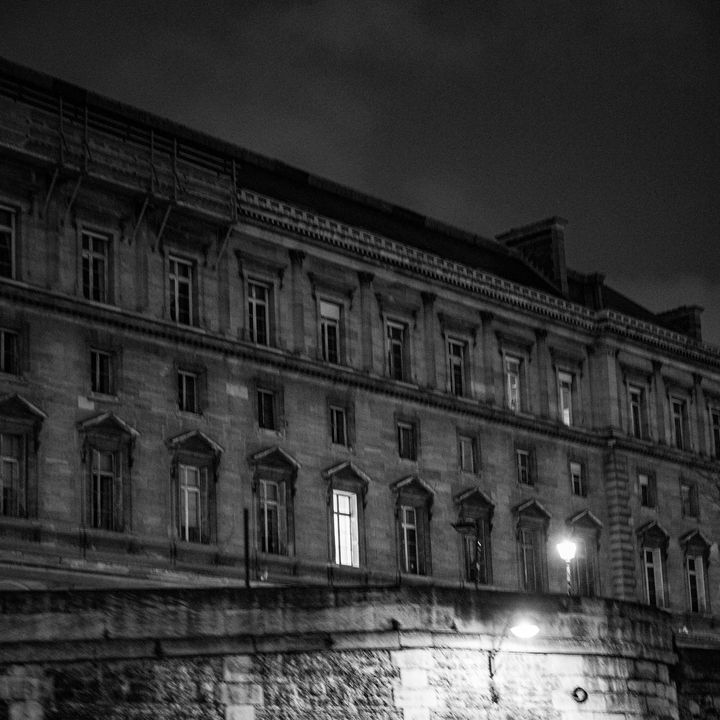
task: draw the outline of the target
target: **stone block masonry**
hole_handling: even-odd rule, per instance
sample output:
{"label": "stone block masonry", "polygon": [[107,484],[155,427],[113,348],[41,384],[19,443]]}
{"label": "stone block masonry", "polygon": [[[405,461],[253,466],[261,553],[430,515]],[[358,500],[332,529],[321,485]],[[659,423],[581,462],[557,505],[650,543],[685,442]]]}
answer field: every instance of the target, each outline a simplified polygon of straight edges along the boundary
{"label": "stone block masonry", "polygon": [[[512,718],[516,720],[680,720],[674,676],[676,661],[668,616],[647,607],[619,602],[437,588],[380,587],[335,589],[302,587],[292,588],[4,593],[0,598],[0,718],[38,720],[191,720],[476,720],[480,718]],[[520,642],[507,630],[519,614],[529,614],[541,628],[536,638]],[[598,629],[610,626],[615,631],[607,638]]]}

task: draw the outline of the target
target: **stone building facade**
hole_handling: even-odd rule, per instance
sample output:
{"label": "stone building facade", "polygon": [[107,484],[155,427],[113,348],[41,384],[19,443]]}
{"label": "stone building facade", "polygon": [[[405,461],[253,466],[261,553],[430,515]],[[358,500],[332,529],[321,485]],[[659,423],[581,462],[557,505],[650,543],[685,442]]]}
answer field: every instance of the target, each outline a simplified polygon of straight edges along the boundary
{"label": "stone building facade", "polygon": [[720,440],[720,349],[701,342],[699,307],[690,306],[654,315],[606,285],[602,276],[577,274],[564,263],[565,220],[553,218],[488,239],[460,231],[6,62],[0,65],[0,362],[0,570],[6,587],[203,584],[432,584],[532,592],[566,592],[565,566],[554,550],[557,540],[572,535],[580,551],[571,568],[573,593],[640,602],[668,610],[677,617],[683,643],[715,643],[709,620],[720,603],[718,559]]}

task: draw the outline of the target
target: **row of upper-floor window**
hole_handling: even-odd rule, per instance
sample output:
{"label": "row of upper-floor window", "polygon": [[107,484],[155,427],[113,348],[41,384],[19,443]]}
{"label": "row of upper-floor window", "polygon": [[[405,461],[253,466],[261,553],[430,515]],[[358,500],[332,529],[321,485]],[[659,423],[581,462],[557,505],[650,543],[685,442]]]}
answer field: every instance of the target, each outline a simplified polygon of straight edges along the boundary
{"label": "row of upper-floor window", "polygon": [[[82,293],[85,298],[102,303],[110,303],[110,273],[112,236],[87,230],[81,230]],[[169,318],[180,325],[195,325],[197,318],[197,269],[194,261],[170,255],[167,262]],[[247,316],[246,339],[259,346],[274,346],[274,283],[249,277],[246,282]],[[332,365],[345,364],[345,308],[342,302],[320,298],[318,302],[318,338],[320,359]],[[408,322],[387,316],[385,322],[386,375],[395,380],[409,381],[411,377],[410,329]],[[470,341],[465,337],[444,334],[447,389],[453,396],[466,397],[471,395]],[[506,407],[515,412],[530,412],[529,379],[526,367],[528,357],[503,351],[503,388]],[[644,383],[627,382],[624,407],[627,432],[633,437],[651,439],[651,421],[665,422],[654,417],[654,410],[648,401],[649,387]],[[567,368],[556,370],[557,418],[567,426],[581,424],[580,373]],[[695,445],[688,409],[689,401],[688,392],[668,394],[667,402],[670,424],[670,442],[679,449],[690,450]],[[0,205],[0,277],[14,277],[16,212]],[[0,371],[14,373],[18,365],[18,349],[11,330],[5,330],[0,341]],[[709,407],[709,424],[713,455],[720,458],[720,401],[717,407]]]}
{"label": "row of upper-floor window", "polygon": [[[113,440],[106,430],[96,438],[90,433],[83,444],[83,523],[94,529],[121,532],[131,524],[131,449],[126,437]],[[217,464],[209,452],[204,460],[196,445],[188,455],[176,446],[171,472],[173,525],[177,539],[192,543],[213,543],[217,537],[215,498]],[[272,468],[266,473],[261,463],[254,468],[253,495],[256,551],[265,557],[295,555],[294,510],[296,483],[292,468],[279,472],[274,451],[269,458]],[[364,513],[368,481],[348,463],[351,472],[329,477],[328,502],[329,561],[339,566],[363,567],[367,557]],[[416,476],[394,484],[398,572],[412,575],[432,575],[431,528],[433,492]],[[456,495],[457,521],[451,525],[458,532],[461,572],[465,581],[485,585],[493,584],[492,522],[494,506],[480,489],[475,488]],[[550,517],[538,502],[529,500],[515,508],[518,588],[530,592],[548,591],[547,530]],[[568,523],[577,551],[571,563],[572,592],[579,595],[593,596],[600,593],[598,554],[601,525],[588,510],[575,515]],[[0,515],[16,515],[27,490],[21,486],[30,443],[29,436],[0,432]],[[669,538],[656,532],[641,531],[638,540],[645,602],[664,608],[668,603],[667,560]],[[709,610],[708,571],[710,546],[697,531],[681,538],[688,611],[703,613]],[[641,496],[645,502],[644,475],[638,474]],[[508,580],[508,568],[500,569],[503,580]]]}

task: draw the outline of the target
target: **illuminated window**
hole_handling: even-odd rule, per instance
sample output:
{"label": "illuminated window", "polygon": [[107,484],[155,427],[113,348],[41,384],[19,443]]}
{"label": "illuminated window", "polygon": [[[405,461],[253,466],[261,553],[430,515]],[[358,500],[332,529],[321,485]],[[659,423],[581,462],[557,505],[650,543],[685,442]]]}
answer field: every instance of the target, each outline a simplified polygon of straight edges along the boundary
{"label": "illuminated window", "polygon": [[657,505],[656,494],[656,481],[654,475],[647,473],[638,473],[638,487],[640,502],[643,507],[648,507],[653,508]]}
{"label": "illuminated window", "polygon": [[25,438],[21,435],[5,433],[0,433],[0,516],[23,517],[25,513],[26,502],[25,497],[25,479],[24,450]]}
{"label": "illuminated window", "polygon": [[180,324],[187,325],[193,325],[193,311],[194,282],[193,263],[171,256],[169,260],[170,319]]}
{"label": "illuminated window", "polygon": [[333,489],[333,518],[334,540],[334,564],[356,567],[360,566],[358,523],[358,499],[355,493],[337,489]]}
{"label": "illuminated window", "polygon": [[465,343],[455,340],[450,339],[447,343],[449,377],[450,381],[450,391],[453,395],[458,396],[466,395],[465,368]]}
{"label": "illuminated window", "polygon": [[82,251],[82,282],[83,296],[87,299],[104,303],[109,302],[109,255],[110,237],[86,231],[81,233]]}
{"label": "illuminated window", "polygon": [[412,460],[417,460],[416,426],[412,423],[402,421],[397,423],[397,433],[398,453],[400,458]]}
{"label": "illuminated window", "polygon": [[11,278],[15,278],[15,253],[16,231],[16,212],[10,208],[4,206],[0,206],[0,277]]}
{"label": "illuminated window", "polygon": [[270,345],[270,299],[271,293],[269,285],[251,280],[248,283],[248,328],[249,340],[257,345],[266,346]]}
{"label": "illuminated window", "polygon": [[404,324],[393,322],[386,322],[386,329],[387,353],[387,361],[388,375],[392,378],[398,380],[402,380],[406,379],[406,355],[407,329]]}
{"label": "illuminated window", "polygon": [[563,424],[569,426],[573,424],[573,389],[574,379],[572,374],[565,372],[558,372],[558,392],[559,398],[560,418]]}
{"label": "illuminated window", "polygon": [[113,355],[105,351],[95,349],[91,349],[91,392],[99,394],[108,395],[114,394],[113,359]]}
{"label": "illuminated window", "polygon": [[18,335],[16,332],[4,329],[0,329],[0,372],[16,375],[19,374],[18,341]]}
{"label": "illuminated window", "polygon": [[184,370],[178,370],[177,376],[178,386],[178,405],[180,410],[185,412],[196,413],[200,413],[199,396],[199,379],[197,373]]}
{"label": "illuminated window", "polygon": [[514,412],[518,412],[522,409],[521,398],[521,361],[518,357],[506,356],[504,361],[505,369],[505,387],[507,407]]}
{"label": "illuminated window", "polygon": [[320,308],[320,326],[322,359],[326,362],[333,364],[340,364],[340,324],[341,308],[338,304],[322,300],[319,302]]}

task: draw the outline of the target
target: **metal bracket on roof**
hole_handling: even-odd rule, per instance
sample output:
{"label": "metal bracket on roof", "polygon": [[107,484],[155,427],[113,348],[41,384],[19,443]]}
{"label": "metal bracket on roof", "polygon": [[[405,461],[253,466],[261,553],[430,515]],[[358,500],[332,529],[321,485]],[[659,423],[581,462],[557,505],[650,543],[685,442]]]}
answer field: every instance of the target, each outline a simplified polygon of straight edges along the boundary
{"label": "metal bracket on roof", "polygon": [[172,208],[172,204],[169,204],[167,207],[157,235],[157,246],[159,254],[163,254],[163,246],[162,239],[165,228]]}
{"label": "metal bracket on roof", "polygon": [[131,237],[131,244],[135,241],[137,233],[142,222],[144,218],[145,213],[149,203],[149,195],[146,195],[143,202],[140,213],[136,222],[133,229]]}
{"label": "metal bracket on roof", "polygon": [[60,172],[60,167],[56,166],[54,170],[50,185],[47,192],[44,204],[42,217],[46,219],[52,194]]}
{"label": "metal bracket on roof", "polygon": [[82,182],[83,176],[81,173],[78,177],[74,187],[63,218],[62,226],[66,226],[68,221],[71,210],[78,193],[81,184]]}

